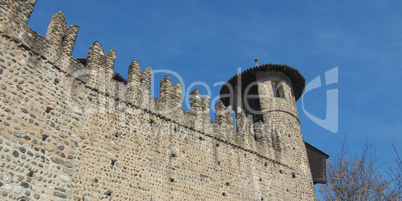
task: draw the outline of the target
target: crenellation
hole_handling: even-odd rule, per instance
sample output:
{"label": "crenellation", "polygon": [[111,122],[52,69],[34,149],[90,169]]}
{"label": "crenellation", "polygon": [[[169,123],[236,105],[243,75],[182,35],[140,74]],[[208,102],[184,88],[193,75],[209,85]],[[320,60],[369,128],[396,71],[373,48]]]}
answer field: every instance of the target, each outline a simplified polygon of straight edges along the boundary
{"label": "crenellation", "polygon": [[105,68],[106,77],[106,81],[113,82],[116,80],[112,80],[115,74],[114,68],[116,56],[117,51],[115,50],[111,50],[105,54],[106,59],[106,63],[104,64]]}
{"label": "crenellation", "polygon": [[201,100],[201,96],[199,91],[196,87],[190,94],[190,102],[191,106],[190,109],[191,113],[197,115],[201,114],[202,110]]}
{"label": "crenellation", "polygon": [[226,141],[232,142],[233,144],[234,140],[234,128],[233,123],[232,108],[231,106],[225,107],[221,101],[219,101],[215,106],[215,121],[218,126],[219,131],[215,131],[218,135],[216,136]]}
{"label": "crenellation", "polygon": [[219,102],[215,104],[215,120],[216,124],[222,124],[226,122],[225,117],[225,111],[225,107],[222,101],[219,101]]}
{"label": "crenellation", "polygon": [[116,55],[117,51],[115,50],[112,50],[108,51],[105,55],[107,59],[107,61],[105,65],[106,70],[107,69],[114,70],[114,65],[116,57]]}
{"label": "crenellation", "polygon": [[158,98],[166,103],[164,104],[169,104],[172,98],[171,95],[172,97],[173,88],[173,84],[169,75],[165,75],[160,81],[160,98]]}
{"label": "crenellation", "polygon": [[234,123],[233,125],[233,110],[232,105],[230,105],[225,108],[223,109],[225,110],[224,115],[225,117],[224,118],[226,122],[224,123],[231,126],[233,130]]}
{"label": "crenellation", "polygon": [[76,39],[78,33],[79,27],[78,25],[68,25],[67,28],[65,36],[63,40],[63,42],[62,46],[64,55],[69,56],[71,56],[75,45]]}
{"label": "crenellation", "polygon": [[211,96],[207,95],[205,97],[201,99],[201,111],[202,109],[200,121],[202,121],[202,123],[201,130],[207,133],[211,133],[213,130],[212,131],[212,126],[213,122],[211,122],[210,109],[210,97]]}
{"label": "crenellation", "polygon": [[86,61],[86,67],[92,69],[97,69],[105,63],[106,63],[106,59],[104,56],[104,52],[103,48],[99,42],[97,41],[96,41],[89,47],[88,54]]}
{"label": "crenellation", "polygon": [[12,11],[8,13],[12,19],[17,20],[25,24],[27,24],[31,14],[32,14],[33,10],[37,0],[22,0],[18,1],[12,0],[4,0],[1,2],[2,6],[7,6],[7,10]]}
{"label": "crenellation", "polygon": [[247,132],[247,119],[246,114],[241,107],[237,106],[236,110],[236,130],[238,133],[242,133]]}
{"label": "crenellation", "polygon": [[46,35],[46,39],[54,44],[55,46],[60,47],[66,34],[67,24],[66,18],[63,12],[59,12],[53,15],[49,24]]}
{"label": "crenellation", "polygon": [[181,109],[182,107],[182,102],[183,84],[180,80],[179,82],[178,82],[174,85],[172,93],[172,103],[173,108]]}
{"label": "crenellation", "polygon": [[91,71],[87,73],[89,73],[91,78],[90,77],[89,85],[95,89],[108,93],[110,93],[110,91],[114,91],[112,88],[116,86],[112,84],[115,80],[112,80],[114,73],[114,63],[116,56],[116,50],[111,50],[105,55],[102,47],[98,41],[95,41],[90,47],[88,51],[88,55],[86,61],[86,67]]}
{"label": "crenellation", "polygon": [[128,72],[128,76],[127,81],[131,84],[133,84],[139,86],[139,83],[141,83],[141,76],[142,72],[141,68],[136,59],[133,59],[129,66]]}
{"label": "crenellation", "polygon": [[[71,56],[78,30],[76,25],[66,26],[65,16],[61,13],[54,14],[45,39],[24,24],[16,25],[15,21],[26,22],[36,1],[2,1],[0,17],[11,16],[0,23],[1,40],[0,47],[0,86],[3,93],[0,99],[0,132],[1,156],[6,158],[0,166],[2,181],[1,192],[7,192],[5,199],[19,200],[23,194],[33,200],[97,200],[101,199],[118,200],[195,200],[199,199],[214,200],[314,200],[314,189],[311,183],[309,168],[295,103],[299,91],[287,74],[277,70],[259,77],[270,89],[261,87],[261,109],[263,118],[259,119],[243,107],[243,101],[233,101],[228,105],[221,100],[215,106],[215,123],[210,120],[210,95],[202,98],[197,88],[190,94],[191,113],[182,109],[183,83],[173,84],[169,76],[161,78],[160,99],[150,95],[152,74],[151,66],[142,71],[135,58],[130,64],[127,82],[113,70],[117,50],[112,50],[105,54],[99,42],[94,42],[89,49],[87,58],[77,60]],[[283,97],[275,97],[271,82],[274,78],[283,85]],[[22,163],[27,164],[16,171],[11,166]],[[238,87],[235,95],[241,98],[242,88]],[[232,105],[236,115],[234,130]],[[30,175],[21,179],[20,175]],[[36,188],[24,188],[28,185]]]}
{"label": "crenellation", "polygon": [[211,96],[207,95],[203,98],[202,97],[201,104],[201,108],[204,120],[207,122],[208,122],[212,121],[210,119],[210,97]]}
{"label": "crenellation", "polygon": [[141,74],[140,81],[141,85],[147,93],[148,94],[150,94],[151,88],[152,69],[151,67],[148,67],[144,69],[144,70]]}
{"label": "crenellation", "polygon": [[158,100],[158,106],[155,111],[163,113],[168,114],[172,111],[172,102],[173,84],[169,75],[165,75],[160,81],[160,97]]}
{"label": "crenellation", "polygon": [[257,150],[255,148],[256,139],[255,141],[254,135],[255,136],[253,124],[253,118],[250,114],[250,116],[248,116],[246,122],[247,120],[247,129],[245,133],[244,134],[245,139],[246,143],[244,143],[245,148],[253,151]]}

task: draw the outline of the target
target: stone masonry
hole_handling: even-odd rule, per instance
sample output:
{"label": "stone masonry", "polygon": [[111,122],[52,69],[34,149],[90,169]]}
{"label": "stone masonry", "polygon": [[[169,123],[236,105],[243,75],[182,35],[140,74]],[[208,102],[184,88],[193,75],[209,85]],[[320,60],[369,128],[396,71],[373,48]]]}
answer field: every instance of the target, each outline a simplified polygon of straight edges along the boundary
{"label": "stone masonry", "polygon": [[[247,76],[258,83],[251,91],[259,96],[254,112],[245,103],[245,89],[232,79],[226,86],[235,90],[221,91],[221,101],[215,105],[215,122],[211,121],[209,96],[202,97],[196,88],[190,95],[191,111],[182,110],[182,83],[173,84],[168,75],[160,81],[160,99],[150,96],[152,68],[148,67],[143,70],[135,59],[129,66],[128,80],[124,79],[114,71],[115,49],[106,53],[97,41],[89,49],[87,58],[77,59],[71,56],[78,30],[78,25],[68,25],[62,11],[52,16],[45,38],[26,26],[37,0],[0,0],[0,184],[0,200],[315,200],[315,193],[295,102],[304,90],[304,80],[297,70],[284,65],[267,64],[243,73],[246,84]],[[232,115],[233,109],[236,113],[235,126]]]}

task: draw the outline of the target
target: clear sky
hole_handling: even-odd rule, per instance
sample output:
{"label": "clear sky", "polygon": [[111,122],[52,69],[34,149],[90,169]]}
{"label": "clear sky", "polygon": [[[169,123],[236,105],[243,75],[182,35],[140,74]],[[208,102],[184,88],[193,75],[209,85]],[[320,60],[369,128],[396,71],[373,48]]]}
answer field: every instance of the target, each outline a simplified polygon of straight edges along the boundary
{"label": "clear sky", "polygon": [[[323,86],[311,91],[304,97],[304,111],[300,99],[298,103],[298,108],[303,134],[306,141],[330,155],[336,155],[346,135],[350,152],[358,153],[366,142],[374,144],[381,163],[392,163],[390,140],[396,143],[398,149],[402,153],[402,113],[402,86],[400,82],[402,77],[402,1],[367,0],[349,1],[335,1],[253,0],[247,1],[231,0],[209,1],[204,0],[134,1],[76,0],[63,1],[59,0],[38,0],[28,25],[44,37],[51,16],[59,11],[63,11],[67,18],[68,25],[77,23],[80,27],[73,55],[76,59],[86,57],[89,46],[95,41],[99,41],[106,52],[112,49],[118,50],[114,69],[126,78],[130,62],[135,58],[143,69],[149,65],[155,70],[171,70],[182,76],[187,91],[193,91],[188,86],[198,81],[205,82],[211,90],[211,100],[218,96],[220,88],[215,83],[226,81],[238,72],[239,66],[243,71],[254,65],[254,58],[259,59],[259,64],[272,63],[287,64],[298,69],[304,75],[307,84],[319,75]],[[317,117],[324,119],[326,114],[326,90],[339,89],[339,124],[332,123],[338,130],[334,133],[322,127],[306,116],[305,110]],[[326,86],[324,73],[338,66],[338,83]],[[165,75],[156,74],[155,91],[159,89],[159,79]],[[204,96],[208,91],[202,86],[197,86]],[[172,77],[174,84],[179,80]]]}

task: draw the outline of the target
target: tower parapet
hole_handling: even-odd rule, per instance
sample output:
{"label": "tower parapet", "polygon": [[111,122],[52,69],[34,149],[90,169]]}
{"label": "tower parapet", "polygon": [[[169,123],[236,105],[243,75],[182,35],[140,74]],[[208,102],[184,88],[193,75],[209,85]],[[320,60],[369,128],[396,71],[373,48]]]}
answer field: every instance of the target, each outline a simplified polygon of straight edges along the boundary
{"label": "tower parapet", "polygon": [[294,106],[290,108],[283,104],[271,104],[278,100],[287,100],[291,104],[300,98],[304,90],[305,84],[305,80],[298,70],[287,65],[275,64],[267,64],[248,69],[239,74],[234,76],[224,84],[220,92],[222,102],[225,106],[232,105],[237,105],[244,109],[247,114],[253,115],[254,123],[262,119],[262,111],[268,112],[267,109],[286,110],[293,113],[297,112],[296,107]]}
{"label": "tower parapet", "polygon": [[305,86],[305,80],[298,70],[287,65],[271,64],[267,64],[251,68],[229,79],[223,86],[220,92],[222,104],[220,107],[233,105],[237,112],[237,128],[242,127],[244,125],[242,111],[251,116],[253,121],[255,145],[255,150],[262,155],[272,159],[280,164],[287,164],[294,168],[301,177],[310,182],[311,176],[309,171],[305,171],[304,167],[308,167],[308,161],[304,142],[300,127],[299,117],[297,111],[296,102],[302,94]]}

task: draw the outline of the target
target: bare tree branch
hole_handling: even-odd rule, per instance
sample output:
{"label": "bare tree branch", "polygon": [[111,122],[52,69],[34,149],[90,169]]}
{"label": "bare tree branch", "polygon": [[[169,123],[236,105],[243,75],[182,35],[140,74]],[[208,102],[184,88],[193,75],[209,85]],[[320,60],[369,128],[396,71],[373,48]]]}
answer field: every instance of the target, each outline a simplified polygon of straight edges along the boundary
{"label": "bare tree branch", "polygon": [[318,191],[323,195],[322,199],[332,201],[372,200],[401,200],[401,182],[402,162],[394,145],[394,155],[396,162],[396,168],[390,168],[389,174],[391,175],[392,181],[387,180],[378,171],[380,167],[378,164],[373,145],[367,144],[364,147],[360,155],[358,155],[351,157],[349,154],[345,138],[338,156],[328,162],[327,179],[327,185],[322,186]]}

